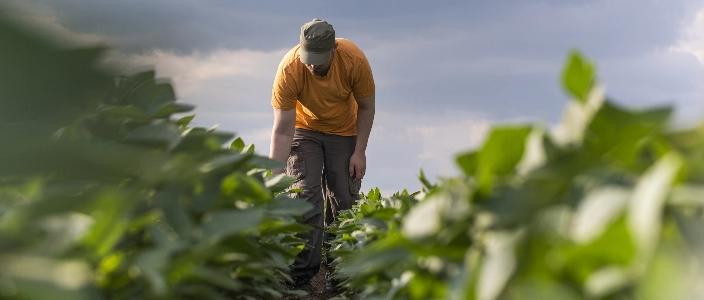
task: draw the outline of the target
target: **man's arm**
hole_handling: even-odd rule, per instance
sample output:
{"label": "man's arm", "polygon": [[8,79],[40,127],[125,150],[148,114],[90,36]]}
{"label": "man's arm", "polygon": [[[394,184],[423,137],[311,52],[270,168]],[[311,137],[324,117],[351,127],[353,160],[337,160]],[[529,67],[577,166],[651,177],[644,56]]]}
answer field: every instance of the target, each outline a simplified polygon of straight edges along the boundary
{"label": "man's arm", "polygon": [[369,137],[373,123],[375,112],[375,94],[373,93],[369,96],[364,98],[356,99],[358,107],[357,116],[357,133],[355,150],[350,159],[349,170],[349,175],[354,178],[355,181],[362,179],[364,177],[366,170],[366,150]]}
{"label": "man's arm", "polygon": [[[274,108],[274,122],[271,139],[270,158],[281,162],[286,163],[290,154],[295,128],[296,113],[295,109],[286,111],[284,111]],[[272,170],[272,174],[278,174],[283,173],[284,169],[280,169],[276,170]]]}

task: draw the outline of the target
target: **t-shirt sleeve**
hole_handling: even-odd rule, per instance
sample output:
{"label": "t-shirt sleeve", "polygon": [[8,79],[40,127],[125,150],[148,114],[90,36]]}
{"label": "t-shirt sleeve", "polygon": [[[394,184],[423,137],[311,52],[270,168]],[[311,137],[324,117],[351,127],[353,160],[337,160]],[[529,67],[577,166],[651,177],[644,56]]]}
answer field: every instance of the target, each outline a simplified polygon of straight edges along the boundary
{"label": "t-shirt sleeve", "polygon": [[356,70],[353,80],[352,85],[352,90],[355,98],[364,98],[369,96],[375,92],[375,85],[371,68],[371,67],[366,57],[360,50],[360,56],[357,63]]}
{"label": "t-shirt sleeve", "polygon": [[281,65],[278,70],[273,84],[272,93],[271,105],[275,108],[286,111],[291,110],[296,108],[297,98],[298,97],[297,92],[295,78],[285,66]]}

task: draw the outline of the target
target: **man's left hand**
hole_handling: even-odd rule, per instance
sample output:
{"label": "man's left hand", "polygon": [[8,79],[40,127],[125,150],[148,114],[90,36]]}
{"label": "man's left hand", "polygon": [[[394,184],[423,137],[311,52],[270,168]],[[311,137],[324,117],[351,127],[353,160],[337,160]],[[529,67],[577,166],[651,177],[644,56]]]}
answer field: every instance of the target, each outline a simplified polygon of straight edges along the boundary
{"label": "man's left hand", "polygon": [[360,180],[364,177],[366,170],[366,156],[364,152],[355,151],[352,155],[349,162],[349,175],[356,181]]}

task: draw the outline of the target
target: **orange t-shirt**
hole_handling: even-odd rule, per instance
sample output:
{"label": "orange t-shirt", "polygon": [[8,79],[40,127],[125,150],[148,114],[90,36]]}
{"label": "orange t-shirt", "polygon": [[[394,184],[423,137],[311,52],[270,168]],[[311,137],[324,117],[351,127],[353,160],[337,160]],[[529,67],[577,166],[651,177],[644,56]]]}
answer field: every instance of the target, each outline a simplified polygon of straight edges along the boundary
{"label": "orange t-shirt", "polygon": [[314,76],[299,59],[299,46],[297,45],[286,54],[279,65],[273,87],[271,105],[276,108],[285,111],[296,108],[296,128],[300,128],[343,136],[356,136],[357,104],[354,97],[364,98],[374,94],[375,86],[370,65],[364,54],[357,46],[347,39],[336,38],[337,48],[330,69],[325,77]]}

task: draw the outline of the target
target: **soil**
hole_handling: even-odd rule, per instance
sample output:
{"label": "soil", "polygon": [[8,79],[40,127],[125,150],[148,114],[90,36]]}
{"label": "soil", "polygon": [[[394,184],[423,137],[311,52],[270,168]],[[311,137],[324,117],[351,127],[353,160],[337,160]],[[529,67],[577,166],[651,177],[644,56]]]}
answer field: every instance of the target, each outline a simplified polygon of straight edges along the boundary
{"label": "soil", "polygon": [[337,295],[330,294],[325,292],[325,283],[326,285],[325,276],[326,271],[325,267],[321,267],[321,268],[317,274],[311,281],[313,288],[307,296],[298,296],[292,295],[282,298],[282,300],[327,300],[332,299]]}

